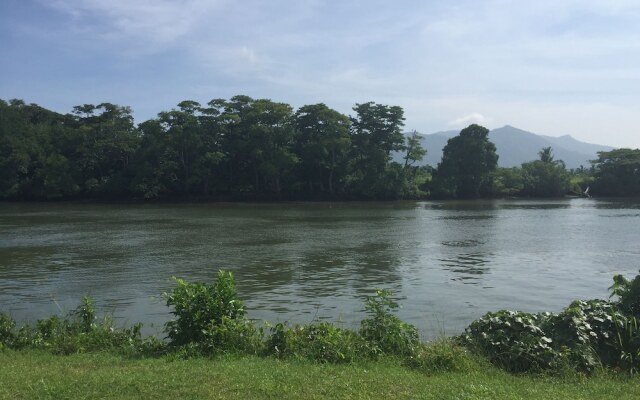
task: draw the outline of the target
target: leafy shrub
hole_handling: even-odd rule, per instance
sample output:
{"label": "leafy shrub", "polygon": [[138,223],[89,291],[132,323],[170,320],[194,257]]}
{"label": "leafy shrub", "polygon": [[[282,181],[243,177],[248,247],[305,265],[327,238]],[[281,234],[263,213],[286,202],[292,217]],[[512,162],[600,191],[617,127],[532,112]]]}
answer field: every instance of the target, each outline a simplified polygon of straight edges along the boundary
{"label": "leafy shrub", "polygon": [[619,359],[618,333],[628,318],[619,312],[615,304],[604,300],[591,300],[587,301],[575,301],[560,314],[552,316],[546,320],[543,329],[553,337],[555,348],[566,348],[570,350],[569,357],[574,364],[582,370],[591,371],[600,364],[615,365]]}
{"label": "leafy shrub", "polygon": [[263,344],[263,334],[262,329],[257,329],[253,323],[243,318],[231,318],[224,315],[219,323],[212,321],[203,331],[202,349],[205,353],[210,354],[221,352],[239,352],[253,354],[257,354],[261,351]]}
{"label": "leafy shrub", "polygon": [[391,312],[399,307],[398,303],[392,299],[392,291],[385,289],[378,289],[375,296],[367,297],[365,304],[365,311],[371,316],[361,321],[360,335],[371,345],[374,352],[379,353],[399,355],[410,355],[419,342],[418,330],[413,326],[402,321]]}
{"label": "leafy shrub", "polygon": [[539,314],[535,315],[527,313],[503,310],[501,311],[488,313],[471,324],[466,330],[462,338],[463,342],[479,350],[493,362],[512,372],[523,372],[533,370],[542,370],[556,367],[561,360],[562,355],[551,346],[553,341],[539,326],[551,315],[547,314]]}
{"label": "leafy shrub", "polygon": [[137,324],[130,328],[118,330],[114,328],[112,318],[106,316],[100,323],[96,323],[96,315],[94,303],[91,298],[85,297],[80,306],[63,318],[56,315],[37,321],[35,326],[23,325],[14,336],[12,347],[17,349],[24,348],[35,348],[47,350],[55,354],[67,354],[94,351],[116,350],[130,352],[137,352],[143,349],[151,350],[151,347],[159,347],[149,345],[155,341],[151,338],[142,340],[140,332],[142,325]]}
{"label": "leafy shrub", "polygon": [[616,303],[603,300],[575,301],[559,314],[542,314],[534,315],[520,312],[504,311],[487,314],[470,325],[463,336],[465,342],[481,350],[493,362],[511,371],[521,371],[555,369],[567,365],[585,371],[593,371],[599,364],[634,373],[640,370],[640,330],[635,313],[640,311],[638,303],[640,294],[640,275],[632,280],[628,280],[619,275],[614,278],[614,284],[611,288],[613,296],[620,298]]}
{"label": "leafy shrub", "polygon": [[205,332],[210,329],[212,325],[221,325],[223,318],[234,319],[244,318],[245,310],[242,302],[236,298],[236,290],[235,281],[232,273],[219,270],[217,279],[213,285],[202,283],[189,283],[182,279],[174,278],[178,286],[169,293],[164,294],[168,306],[173,308],[172,314],[177,318],[166,323],[166,331],[171,342],[171,345],[178,346],[194,342],[200,343],[206,340]]}
{"label": "leafy shrub", "polygon": [[640,327],[638,322],[640,319],[640,274],[630,280],[621,275],[615,275],[613,285],[609,288],[611,292],[611,297],[618,297],[617,305],[620,311],[626,318],[617,317],[616,321],[617,335],[617,359],[618,363],[617,367],[635,373],[640,372]]}
{"label": "leafy shrub", "polygon": [[467,372],[482,367],[482,362],[478,357],[470,353],[465,347],[461,346],[450,339],[442,339],[431,343],[421,343],[415,349],[414,354],[406,358],[404,364],[425,373],[429,374],[445,372]]}
{"label": "leafy shrub", "polygon": [[246,313],[243,303],[236,298],[236,286],[232,272],[219,271],[217,279],[213,285],[201,283],[189,283],[181,279],[175,279],[179,287],[164,295],[167,301],[167,305],[174,308],[172,312],[177,318],[165,324],[171,346],[180,346],[191,345],[189,353],[196,352],[210,354],[227,351],[257,353],[261,350],[263,337],[262,330],[256,329],[252,323],[244,318]]}
{"label": "leafy shrub", "polygon": [[15,340],[15,334],[12,332],[16,324],[14,320],[8,315],[0,312],[0,350],[6,347],[12,347]]}
{"label": "leafy shrub", "polygon": [[625,321],[618,333],[619,358],[618,361],[617,368],[628,371],[632,374],[638,374],[640,371],[640,325],[637,318],[631,317]]}
{"label": "leafy shrub", "polygon": [[330,323],[324,322],[305,325],[289,328],[284,324],[278,324],[273,327],[266,344],[266,353],[283,358],[288,357],[303,358],[321,362],[330,362],[335,363],[352,362],[358,359],[369,358],[371,352],[367,342],[357,333],[350,330],[337,327]]}
{"label": "leafy shrub", "polygon": [[613,277],[614,283],[609,289],[611,292],[611,297],[618,296],[618,305],[625,314],[640,318],[640,274],[630,281],[621,275],[616,275]]}

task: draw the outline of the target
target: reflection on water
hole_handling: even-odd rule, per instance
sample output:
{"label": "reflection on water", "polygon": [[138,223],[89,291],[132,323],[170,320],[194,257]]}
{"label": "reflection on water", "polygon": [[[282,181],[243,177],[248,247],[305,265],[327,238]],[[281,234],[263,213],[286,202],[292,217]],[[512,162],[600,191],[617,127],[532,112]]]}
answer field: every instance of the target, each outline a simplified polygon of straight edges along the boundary
{"label": "reflection on water", "polygon": [[484,253],[461,253],[448,258],[440,259],[443,269],[453,272],[455,274],[451,279],[455,281],[460,281],[466,284],[479,284],[482,278],[482,275],[488,273],[489,269],[487,266],[489,257],[489,255]]}
{"label": "reflection on water", "polygon": [[458,333],[472,320],[491,310],[514,308],[530,311],[557,311],[576,298],[605,297],[613,274],[636,274],[640,257],[640,203],[635,200],[612,200],[574,199],[549,201],[517,200],[433,202],[143,205],[31,204],[0,204],[0,311],[8,312],[21,321],[29,321],[74,308],[83,295],[92,295],[104,311],[113,312],[124,323],[145,322],[149,333],[161,333],[163,324],[170,316],[160,294],[173,288],[172,275],[192,281],[212,281],[220,268],[235,272],[240,296],[247,304],[250,319],[303,323],[326,318],[356,328],[362,316],[363,300],[378,288],[394,289],[403,307],[399,317],[418,326],[424,334]]}
{"label": "reflection on water", "polygon": [[464,240],[444,241],[443,240],[442,245],[446,246],[455,247],[475,247],[480,245],[484,243],[480,241],[475,239],[470,239],[468,240]]}

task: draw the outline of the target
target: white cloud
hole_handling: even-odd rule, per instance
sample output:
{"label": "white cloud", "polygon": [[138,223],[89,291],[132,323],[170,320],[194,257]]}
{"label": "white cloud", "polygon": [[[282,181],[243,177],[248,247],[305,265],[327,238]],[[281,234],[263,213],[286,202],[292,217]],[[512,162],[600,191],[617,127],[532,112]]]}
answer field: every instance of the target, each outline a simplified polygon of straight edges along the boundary
{"label": "white cloud", "polygon": [[488,119],[483,115],[475,111],[474,113],[457,118],[449,122],[448,125],[456,127],[465,126],[472,124],[476,124],[483,125],[488,123]]}
{"label": "white cloud", "polygon": [[128,47],[134,46],[138,49],[157,50],[174,45],[181,39],[191,36],[204,22],[208,16],[223,4],[226,0],[70,0],[49,0],[42,3],[48,6],[52,7],[66,14],[71,18],[72,28],[82,31],[99,39],[116,41]]}

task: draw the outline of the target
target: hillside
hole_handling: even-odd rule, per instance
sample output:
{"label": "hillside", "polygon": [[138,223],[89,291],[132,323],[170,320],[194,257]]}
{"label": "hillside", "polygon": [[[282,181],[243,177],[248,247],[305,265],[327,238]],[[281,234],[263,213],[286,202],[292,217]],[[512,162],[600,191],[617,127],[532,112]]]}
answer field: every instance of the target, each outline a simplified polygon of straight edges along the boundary
{"label": "hillside", "polygon": [[[525,162],[537,159],[539,151],[545,147],[552,147],[555,159],[564,161],[568,168],[578,168],[582,165],[587,169],[590,165],[590,160],[596,159],[598,151],[609,151],[614,147],[586,143],[579,141],[568,135],[555,137],[540,135],[526,131],[508,125],[490,131],[489,138],[495,144],[499,158],[498,163],[500,167],[508,167],[519,166]],[[442,149],[450,138],[456,136],[459,132],[458,130],[438,132],[422,136],[422,145],[427,149],[428,153],[422,164],[427,164],[436,167],[442,156]]]}

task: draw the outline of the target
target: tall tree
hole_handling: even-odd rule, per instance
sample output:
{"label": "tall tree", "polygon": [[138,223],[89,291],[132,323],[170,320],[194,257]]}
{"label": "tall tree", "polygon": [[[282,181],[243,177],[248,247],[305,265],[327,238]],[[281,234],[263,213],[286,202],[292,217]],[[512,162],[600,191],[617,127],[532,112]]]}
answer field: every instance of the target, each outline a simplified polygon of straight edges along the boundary
{"label": "tall tree", "polygon": [[593,193],[602,196],[640,196],[640,149],[621,148],[606,152],[599,152],[598,157],[593,163],[595,170],[595,181],[593,185]]}
{"label": "tall tree", "polygon": [[412,167],[416,162],[421,161],[426,154],[427,154],[427,150],[423,148],[420,139],[420,137],[416,131],[413,131],[411,136],[407,137],[406,142],[406,146],[404,160],[404,164],[403,168],[405,171]]}
{"label": "tall tree", "polygon": [[327,192],[333,195],[336,178],[336,172],[341,166],[344,170],[351,141],[349,133],[351,120],[347,117],[321,103],[313,105],[305,105],[296,112],[296,142],[295,149],[301,161],[299,168],[306,187],[311,191]]}
{"label": "tall tree", "polygon": [[531,162],[523,163],[522,167],[523,185],[522,194],[529,196],[540,197],[557,197],[565,195],[569,188],[569,174],[563,161],[554,159],[553,152],[551,147],[545,147],[539,153],[539,159]]}
{"label": "tall tree", "polygon": [[394,197],[402,184],[398,179],[398,167],[389,170],[392,152],[404,150],[404,136],[401,131],[404,124],[404,113],[401,107],[378,104],[371,102],[357,104],[353,109],[356,113],[356,117],[352,119],[352,164],[350,180],[354,191],[357,195],[374,198]]}
{"label": "tall tree", "polygon": [[496,169],[498,157],[495,146],[488,138],[489,130],[476,124],[472,124],[461,131],[459,135],[448,140],[447,144],[444,148],[442,160],[438,165],[434,181],[434,190],[438,195],[462,198],[475,198],[481,195],[490,193],[491,173]]}
{"label": "tall tree", "polygon": [[72,162],[68,157],[65,144],[70,134],[74,129],[65,116],[45,109],[35,104],[26,104],[21,100],[13,99],[8,102],[0,101],[0,198],[25,199],[46,199],[67,197],[76,195],[80,189],[76,182]]}
{"label": "tall tree", "polygon": [[102,103],[96,106],[89,104],[74,107],[75,124],[80,136],[80,141],[75,158],[82,175],[81,182],[85,193],[93,195],[121,195],[128,190],[128,180],[126,176],[131,157],[138,144],[138,138],[130,108],[109,103]]}

